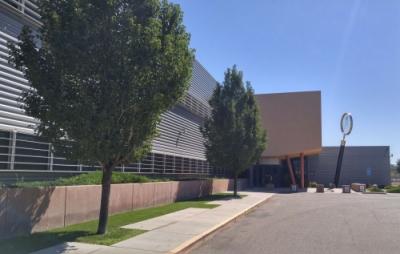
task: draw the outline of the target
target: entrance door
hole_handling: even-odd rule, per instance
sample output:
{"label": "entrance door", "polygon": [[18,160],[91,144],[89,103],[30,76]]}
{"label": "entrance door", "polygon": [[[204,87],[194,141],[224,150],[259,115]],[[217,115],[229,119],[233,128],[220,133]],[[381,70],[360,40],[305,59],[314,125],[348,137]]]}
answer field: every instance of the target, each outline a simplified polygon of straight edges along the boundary
{"label": "entrance door", "polygon": [[256,165],[253,169],[253,185],[256,187],[264,187],[269,183],[273,183],[276,188],[287,187],[290,185],[288,171],[284,166],[278,165]]}

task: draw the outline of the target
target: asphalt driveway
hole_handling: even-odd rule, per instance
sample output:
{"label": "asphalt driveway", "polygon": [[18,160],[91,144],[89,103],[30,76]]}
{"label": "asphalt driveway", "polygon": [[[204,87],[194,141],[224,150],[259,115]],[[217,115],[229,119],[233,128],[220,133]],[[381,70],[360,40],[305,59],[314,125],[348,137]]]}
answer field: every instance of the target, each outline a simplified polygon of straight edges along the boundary
{"label": "asphalt driveway", "polygon": [[299,193],[295,194],[277,194],[266,203],[255,210],[251,213],[217,232],[193,248],[189,253],[194,254],[245,254],[258,253],[297,254],[346,253],[363,254],[370,253],[379,254],[400,253],[400,194],[381,195],[377,194],[363,194]]}

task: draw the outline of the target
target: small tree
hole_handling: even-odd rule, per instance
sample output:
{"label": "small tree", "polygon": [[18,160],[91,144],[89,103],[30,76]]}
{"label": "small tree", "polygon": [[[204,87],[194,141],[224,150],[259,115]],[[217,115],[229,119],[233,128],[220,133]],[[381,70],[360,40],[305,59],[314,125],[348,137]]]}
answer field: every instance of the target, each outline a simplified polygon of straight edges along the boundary
{"label": "small tree", "polygon": [[264,150],[266,145],[266,131],[261,128],[260,123],[258,107],[254,96],[254,92],[249,82],[244,85],[242,72],[237,70],[235,65],[233,68],[226,71],[223,85],[218,84],[209,103],[212,108],[211,117],[206,120],[204,125],[201,129],[202,133],[205,138],[206,155],[211,165],[229,170],[234,178],[234,196],[237,196],[237,179],[239,174],[257,161]]}
{"label": "small tree", "polygon": [[398,161],[397,159],[396,169],[399,174],[400,174],[400,158]]}
{"label": "small tree", "polygon": [[98,233],[103,235],[106,231],[112,171],[117,165],[138,160],[151,150],[151,140],[156,136],[156,127],[160,119],[160,115],[174,105],[184,94],[188,87],[192,69],[193,53],[189,46],[190,37],[182,23],[182,13],[178,5],[158,0],[122,0],[108,1],[86,0],[41,0],[39,8],[43,25],[35,36],[28,28],[23,28],[18,46],[10,45],[12,56],[11,61],[19,69],[24,71],[33,88],[23,95],[24,108],[27,114],[40,120],[37,132],[62,148],[69,158],[85,162],[94,162],[100,164],[103,172],[101,201],[99,218]]}

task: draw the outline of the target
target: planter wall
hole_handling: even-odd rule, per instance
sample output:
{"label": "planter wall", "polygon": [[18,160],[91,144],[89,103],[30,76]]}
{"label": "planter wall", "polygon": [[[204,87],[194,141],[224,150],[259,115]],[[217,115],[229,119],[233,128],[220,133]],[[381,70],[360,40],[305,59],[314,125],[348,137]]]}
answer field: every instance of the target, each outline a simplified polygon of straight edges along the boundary
{"label": "planter wall", "polygon": [[[82,186],[68,186],[37,188],[8,188],[0,189],[0,238],[12,237],[66,226],[98,218],[100,203],[101,189],[101,185],[86,185]],[[202,197],[215,193],[223,192],[231,189],[234,181],[226,179],[213,179],[211,180],[177,181],[166,182],[144,183],[112,184],[111,188],[110,205],[109,210],[111,214],[125,212],[137,209],[167,204],[177,201]],[[247,179],[239,179],[238,186],[239,190],[243,189],[247,187]]]}
{"label": "planter wall", "polygon": [[354,183],[351,184],[351,189],[357,192],[365,192],[366,190],[366,184]]}

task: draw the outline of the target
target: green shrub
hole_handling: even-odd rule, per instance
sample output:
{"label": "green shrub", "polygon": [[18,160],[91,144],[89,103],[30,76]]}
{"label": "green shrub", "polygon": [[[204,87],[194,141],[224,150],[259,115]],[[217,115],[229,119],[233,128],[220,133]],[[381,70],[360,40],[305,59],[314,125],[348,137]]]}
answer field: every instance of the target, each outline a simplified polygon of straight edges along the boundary
{"label": "green shrub", "polygon": [[317,186],[317,182],[311,181],[313,182],[309,182],[309,187],[312,188],[316,188]]}
{"label": "green shrub", "polygon": [[[100,171],[90,173],[82,174],[66,178],[60,178],[56,180],[52,181],[42,181],[28,182],[20,181],[15,184],[16,187],[36,187],[59,186],[82,185],[100,185],[102,178],[102,172]],[[112,183],[116,184],[117,183],[141,183],[155,181],[164,181],[168,179],[151,179],[145,176],[142,176],[130,173],[113,172],[112,179]]]}
{"label": "green shrub", "polygon": [[400,193],[400,187],[395,187],[397,188],[392,188],[387,190],[388,193]]}
{"label": "green shrub", "polygon": [[400,193],[400,186],[398,185],[396,186],[392,185],[388,185],[390,186],[386,186],[385,188],[388,193]]}
{"label": "green shrub", "polygon": [[384,190],[376,186],[372,186],[366,190],[370,191],[368,192],[384,192]]}
{"label": "green shrub", "polygon": [[49,181],[29,181],[25,182],[24,180],[19,180],[13,185],[11,186],[22,188],[30,188],[43,187],[56,186],[55,182]]}

